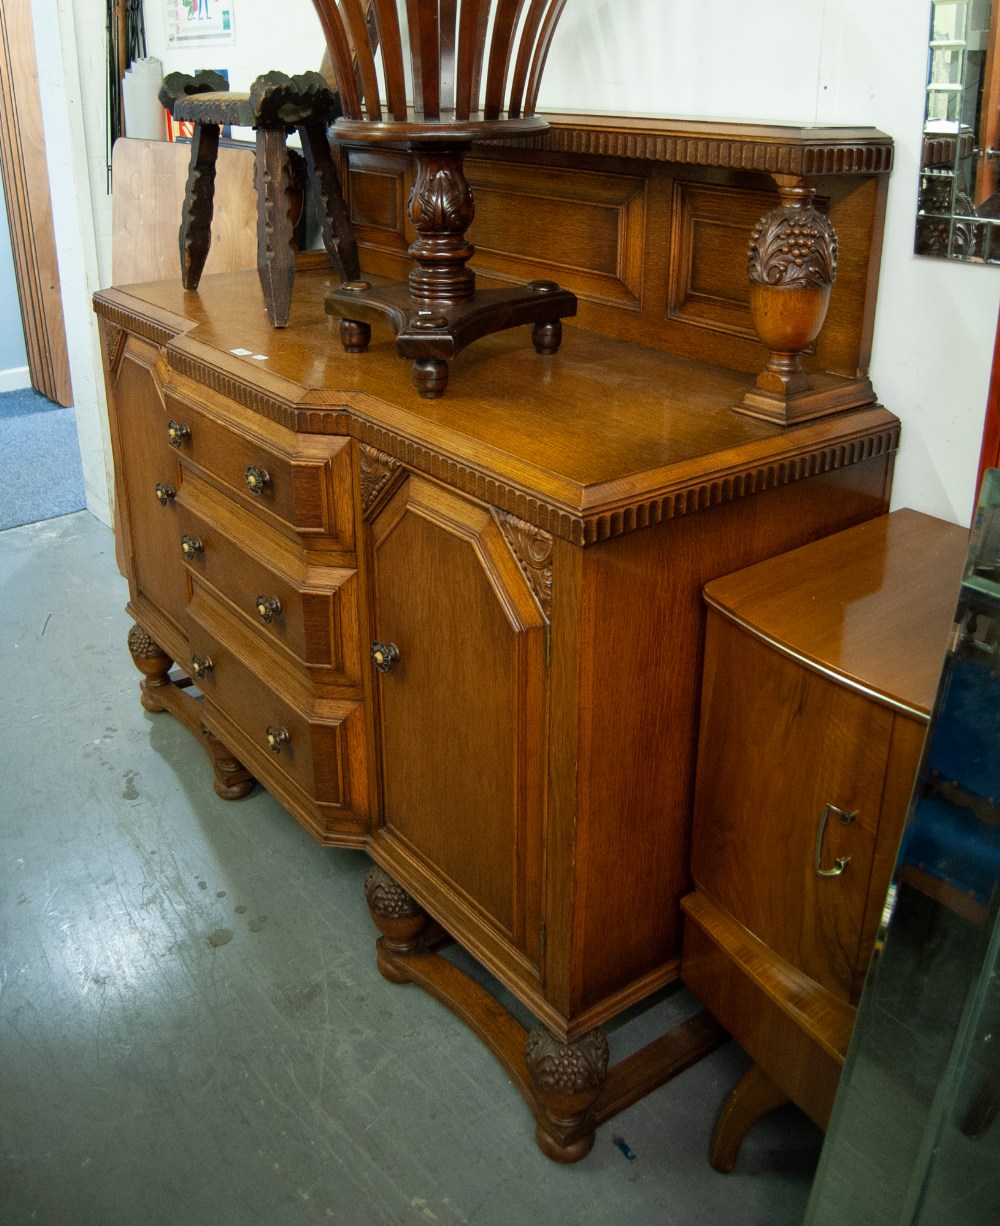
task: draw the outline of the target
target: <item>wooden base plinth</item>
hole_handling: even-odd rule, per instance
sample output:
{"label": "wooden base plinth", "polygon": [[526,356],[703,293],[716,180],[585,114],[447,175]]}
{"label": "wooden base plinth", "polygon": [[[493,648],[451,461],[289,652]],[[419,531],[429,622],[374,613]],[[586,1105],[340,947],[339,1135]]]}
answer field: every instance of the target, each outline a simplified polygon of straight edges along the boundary
{"label": "wooden base plinth", "polygon": [[523,325],[532,325],[532,341],[539,354],[554,354],[561,343],[561,319],[576,315],[577,297],[551,281],[538,281],[519,288],[480,290],[469,301],[415,301],[408,286],[397,282],[356,281],[346,283],[326,296],[325,311],[341,318],[341,340],[347,352],[359,353],[367,350],[371,323],[386,323],[395,331],[397,354],[413,361],[413,380],[421,397],[435,398],[443,394],[448,382],[448,361],[476,340],[491,333]]}
{"label": "wooden base plinth", "polygon": [[240,800],[254,791],[255,779],[224,744],[206,727],[202,718],[202,703],[186,691],[193,683],[187,675],[175,678],[169,673],[174,661],[136,624],[129,633],[128,643],[133,662],[145,676],[140,685],[140,701],[144,709],[152,713],[168,712],[188,728],[197,739],[211,760],[214,772],[213,786],[217,795],[226,800]]}
{"label": "wooden base plinth", "polygon": [[[600,1030],[590,1031],[574,1043],[563,1043],[540,1025],[529,1032],[489,992],[418,938],[407,950],[401,947],[413,940],[410,927],[402,938],[383,935],[376,943],[378,971],[391,983],[414,983],[447,1007],[476,1033],[502,1065],[534,1115],[538,1147],[552,1160],[569,1164],[583,1159],[592,1147],[597,1128],[710,1053],[730,1037],[707,1012],[701,1012],[616,1065],[608,1069],[606,1040]],[[381,869],[373,869],[365,886],[374,921],[381,928],[406,920],[398,895],[386,893],[391,902],[380,914],[369,881],[392,882]]]}
{"label": "wooden base plinth", "polygon": [[876,403],[876,397],[869,379],[864,377],[851,379],[826,373],[807,376],[807,385],[793,390],[777,390],[769,385],[768,372],[763,372],[756,387],[746,393],[742,402],[734,407],[735,412],[783,425],[797,424],[847,410],[869,407]]}

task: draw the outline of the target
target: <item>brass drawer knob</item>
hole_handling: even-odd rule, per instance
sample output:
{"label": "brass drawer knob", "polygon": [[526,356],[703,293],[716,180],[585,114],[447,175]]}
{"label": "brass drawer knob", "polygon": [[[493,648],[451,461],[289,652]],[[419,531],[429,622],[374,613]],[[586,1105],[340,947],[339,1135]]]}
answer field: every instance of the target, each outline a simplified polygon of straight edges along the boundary
{"label": "brass drawer knob", "polygon": [[270,474],[264,469],[251,465],[245,471],[245,481],[249,493],[256,496],[261,496],[270,484]]}
{"label": "brass drawer knob", "polygon": [[214,664],[210,657],[194,654],[192,658],[191,670],[194,677],[198,679],[202,679],[214,670]]}
{"label": "brass drawer knob", "polygon": [[204,552],[204,545],[200,538],[184,534],[181,538],[181,548],[183,556],[188,560],[192,559],[198,554]]}
{"label": "brass drawer knob", "polygon": [[269,746],[274,753],[279,753],[283,745],[289,745],[291,739],[288,731],[283,727],[268,726],[266,730],[266,738]]}
{"label": "brass drawer knob", "polygon": [[171,419],[168,424],[167,431],[170,444],[175,447],[180,447],[181,443],[191,437],[191,431],[189,426],[184,423],[180,423],[173,419]]}
{"label": "brass drawer knob", "polygon": [[258,595],[256,599],[256,611],[263,624],[270,624],[276,616],[280,615],[282,608],[280,601],[277,597],[269,597],[265,595]]}
{"label": "brass drawer knob", "polygon": [[176,497],[176,491],[172,485],[164,485],[158,481],[155,487],[155,497],[161,506],[165,506]]}
{"label": "brass drawer knob", "polygon": [[394,643],[384,644],[379,641],[374,641],[371,646],[371,658],[374,665],[380,672],[387,673],[400,658],[399,650]]}

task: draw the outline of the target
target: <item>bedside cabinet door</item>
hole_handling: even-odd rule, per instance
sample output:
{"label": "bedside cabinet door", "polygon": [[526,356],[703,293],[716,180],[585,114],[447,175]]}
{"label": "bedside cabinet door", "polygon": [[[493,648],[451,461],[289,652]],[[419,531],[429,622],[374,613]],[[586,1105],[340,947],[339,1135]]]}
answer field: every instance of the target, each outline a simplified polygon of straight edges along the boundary
{"label": "bedside cabinet door", "polygon": [[455,935],[489,942],[500,957],[510,953],[536,971],[540,956],[540,915],[545,745],[545,618],[491,510],[411,475],[372,521],[369,542],[377,660],[376,712],[384,823],[376,838],[390,852],[404,882]]}
{"label": "bedside cabinet door", "polygon": [[783,959],[845,1001],[852,999],[893,725],[892,711],[785,656],[713,613],[709,618],[692,862],[696,886]]}

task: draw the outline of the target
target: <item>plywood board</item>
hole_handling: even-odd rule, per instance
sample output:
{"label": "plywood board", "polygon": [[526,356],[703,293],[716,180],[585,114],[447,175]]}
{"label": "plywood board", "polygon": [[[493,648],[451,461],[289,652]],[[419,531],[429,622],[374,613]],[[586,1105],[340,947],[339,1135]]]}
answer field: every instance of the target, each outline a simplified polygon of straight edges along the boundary
{"label": "plywood board", "polygon": [[[190,144],[123,138],[114,145],[112,167],[112,280],[115,286],[181,277],[178,237],[187,176]],[[212,242],[203,275],[256,267],[256,200],[253,181],[254,147],[223,147],[219,149],[213,213]]]}

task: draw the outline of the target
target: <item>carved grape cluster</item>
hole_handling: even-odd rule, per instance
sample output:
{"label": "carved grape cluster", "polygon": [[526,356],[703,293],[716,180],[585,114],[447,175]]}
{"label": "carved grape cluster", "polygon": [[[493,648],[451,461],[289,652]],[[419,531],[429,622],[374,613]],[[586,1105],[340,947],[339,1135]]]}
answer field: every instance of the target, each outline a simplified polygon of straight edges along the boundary
{"label": "carved grape cluster", "polygon": [[366,875],[364,885],[365,896],[372,913],[391,919],[402,919],[420,915],[421,909],[418,903],[388,874],[378,866],[373,866]]}
{"label": "carved grape cluster", "polygon": [[547,1093],[575,1094],[600,1088],[607,1074],[609,1051],[606,1036],[598,1029],[590,1031],[572,1044],[561,1043],[543,1025],[533,1028],[528,1037],[525,1050],[525,1059],[536,1087]]}
{"label": "carved grape cluster", "polygon": [[128,632],[127,641],[128,647],[132,656],[138,658],[152,658],[164,655],[162,648],[152,638],[146,631],[135,623]]}
{"label": "carved grape cluster", "polygon": [[748,270],[751,281],[761,284],[815,286],[832,284],[836,277],[837,237],[832,225],[823,215],[811,208],[787,207],[773,210],[758,222],[752,234],[748,255]]}

